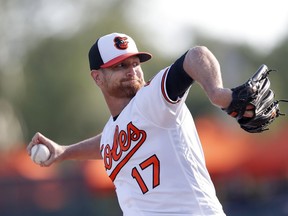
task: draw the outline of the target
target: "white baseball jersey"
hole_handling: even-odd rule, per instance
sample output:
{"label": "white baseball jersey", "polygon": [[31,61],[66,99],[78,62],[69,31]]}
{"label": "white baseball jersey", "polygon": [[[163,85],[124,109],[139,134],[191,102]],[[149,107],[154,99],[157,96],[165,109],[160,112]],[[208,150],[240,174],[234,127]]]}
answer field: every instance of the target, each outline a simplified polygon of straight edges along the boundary
{"label": "white baseball jersey", "polygon": [[141,88],[136,95],[124,109],[115,121],[111,117],[107,123],[103,131],[101,141],[101,153],[103,157],[106,170],[110,178],[114,182],[119,203],[122,210],[125,216],[201,216],[223,216],[225,215],[219,202],[216,196],[215,189],[206,168],[204,156],[200,141],[191,115],[185,104],[187,93],[177,101],[171,101],[166,94],[165,81],[169,67],[158,73],[145,87]]}

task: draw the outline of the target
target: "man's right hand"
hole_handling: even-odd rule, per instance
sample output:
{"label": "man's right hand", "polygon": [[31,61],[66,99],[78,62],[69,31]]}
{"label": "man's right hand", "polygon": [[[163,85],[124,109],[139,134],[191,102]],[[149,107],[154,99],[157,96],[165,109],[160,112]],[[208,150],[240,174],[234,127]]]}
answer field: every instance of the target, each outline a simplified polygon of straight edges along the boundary
{"label": "man's right hand", "polygon": [[49,139],[40,133],[38,131],[33,137],[31,141],[28,145],[27,148],[27,152],[30,157],[31,153],[31,150],[33,146],[39,144],[43,144],[47,146],[51,154],[50,158],[45,162],[39,165],[42,166],[47,167],[51,165],[55,162],[60,161],[64,151],[65,151],[65,146],[62,146]]}

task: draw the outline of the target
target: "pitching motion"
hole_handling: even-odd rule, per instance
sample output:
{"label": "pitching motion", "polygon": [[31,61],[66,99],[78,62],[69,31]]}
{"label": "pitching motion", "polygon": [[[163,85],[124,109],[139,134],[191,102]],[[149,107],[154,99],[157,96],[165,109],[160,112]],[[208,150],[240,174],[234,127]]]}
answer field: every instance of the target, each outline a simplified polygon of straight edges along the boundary
{"label": "pitching motion", "polygon": [[[223,110],[236,119],[240,125],[241,128],[248,132],[253,133],[259,133],[269,129],[269,125],[278,117],[285,114],[280,113],[279,102],[288,102],[288,100],[275,100],[275,96],[274,92],[270,88],[270,81],[267,75],[276,70],[269,70],[267,66],[263,63],[251,78],[243,84],[235,88],[231,89],[233,93],[232,96],[232,101],[228,108]],[[253,111],[253,117],[245,117],[245,111]]]}

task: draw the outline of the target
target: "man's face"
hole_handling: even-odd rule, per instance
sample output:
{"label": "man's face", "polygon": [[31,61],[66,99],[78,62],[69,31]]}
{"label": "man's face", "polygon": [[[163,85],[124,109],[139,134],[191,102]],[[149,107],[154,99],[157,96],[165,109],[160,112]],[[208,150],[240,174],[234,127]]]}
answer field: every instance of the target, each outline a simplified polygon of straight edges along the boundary
{"label": "man's face", "polygon": [[103,83],[102,90],[111,96],[117,97],[130,98],[134,97],[137,92],[145,83],[142,68],[141,70],[140,62],[139,58],[135,56],[128,58],[121,62],[108,68],[101,69],[103,76]]}

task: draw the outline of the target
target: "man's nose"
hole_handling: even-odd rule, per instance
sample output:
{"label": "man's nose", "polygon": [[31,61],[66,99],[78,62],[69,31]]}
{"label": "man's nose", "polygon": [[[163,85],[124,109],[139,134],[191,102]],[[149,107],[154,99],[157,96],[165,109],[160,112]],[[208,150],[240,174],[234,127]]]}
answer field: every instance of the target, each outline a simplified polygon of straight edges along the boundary
{"label": "man's nose", "polygon": [[136,73],[136,67],[135,67],[132,65],[130,65],[127,69],[127,76],[134,76]]}

